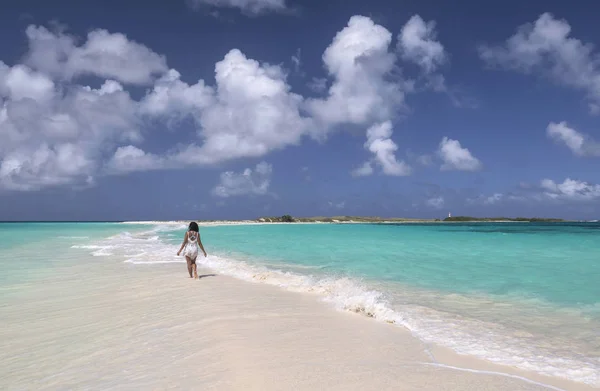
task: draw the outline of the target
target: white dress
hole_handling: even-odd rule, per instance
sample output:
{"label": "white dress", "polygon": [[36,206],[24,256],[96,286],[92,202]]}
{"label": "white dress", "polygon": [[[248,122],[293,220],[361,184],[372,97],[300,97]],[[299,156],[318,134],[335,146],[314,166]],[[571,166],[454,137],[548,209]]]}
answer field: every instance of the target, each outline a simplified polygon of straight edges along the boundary
{"label": "white dress", "polygon": [[183,252],[184,256],[189,256],[192,260],[196,258],[198,254],[198,247],[197,243],[198,233],[189,230],[188,234],[188,238]]}

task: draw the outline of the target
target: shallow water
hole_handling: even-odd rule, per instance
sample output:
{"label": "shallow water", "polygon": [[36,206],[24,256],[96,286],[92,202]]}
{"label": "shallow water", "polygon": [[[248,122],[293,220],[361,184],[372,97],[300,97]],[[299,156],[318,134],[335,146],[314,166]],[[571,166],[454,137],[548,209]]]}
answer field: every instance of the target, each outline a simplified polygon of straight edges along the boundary
{"label": "shallow water", "polygon": [[[220,272],[248,280],[276,285],[292,290],[317,293],[338,308],[363,313],[374,318],[407,327],[422,340],[447,346],[461,353],[470,354],[495,362],[600,386],[600,224],[539,224],[519,223],[479,224],[332,225],[326,224],[292,225],[249,225],[202,227],[201,233],[209,258],[200,257],[199,262]],[[56,226],[0,226],[0,267],[6,277],[1,281],[5,288],[18,273],[22,263],[15,261],[30,256],[41,249],[54,256],[40,267],[59,267],[75,260],[79,254],[93,254],[98,262],[127,263],[131,267],[146,268],[169,262],[183,262],[175,254],[185,231],[185,226],[161,225],[152,226],[115,224],[67,225]]]}

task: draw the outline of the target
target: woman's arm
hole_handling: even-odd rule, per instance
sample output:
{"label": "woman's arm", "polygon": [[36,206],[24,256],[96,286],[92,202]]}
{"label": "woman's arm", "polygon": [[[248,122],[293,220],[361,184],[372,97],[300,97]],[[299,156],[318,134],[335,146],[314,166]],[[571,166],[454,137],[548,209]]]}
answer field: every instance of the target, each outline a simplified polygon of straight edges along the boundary
{"label": "woman's arm", "polygon": [[204,254],[205,258],[207,256],[206,252],[203,246],[202,242],[200,238],[200,234],[198,232],[198,244],[200,248]]}
{"label": "woman's arm", "polygon": [[180,247],[179,251],[177,253],[178,257],[179,256],[182,250],[187,242],[188,234],[188,232],[186,232],[184,236],[184,238],[183,242]]}

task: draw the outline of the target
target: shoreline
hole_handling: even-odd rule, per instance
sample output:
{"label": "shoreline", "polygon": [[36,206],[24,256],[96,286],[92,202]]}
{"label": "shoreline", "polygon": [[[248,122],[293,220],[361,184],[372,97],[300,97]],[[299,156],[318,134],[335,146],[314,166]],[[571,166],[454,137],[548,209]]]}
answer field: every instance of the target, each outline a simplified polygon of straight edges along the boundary
{"label": "shoreline", "polygon": [[[293,281],[285,279],[288,274],[277,270],[266,270],[262,272],[260,268],[246,267],[236,271],[237,266],[230,264],[224,259],[209,257],[206,261],[202,258],[197,265],[212,269],[242,281],[274,286],[284,292],[295,292],[309,295],[317,301],[329,301],[341,292],[335,291],[336,287],[321,287],[317,286],[309,289],[304,288],[304,280]],[[389,308],[383,303],[385,308],[381,307],[381,303],[356,302],[356,299],[363,299],[358,297],[351,297],[351,306],[347,308],[339,308],[342,312],[357,313],[382,323],[391,323],[401,329],[408,330],[402,321],[398,322],[397,313],[393,313],[393,309]],[[482,361],[489,364],[493,362],[484,357],[469,353],[456,353],[462,349],[455,350],[432,342],[436,349],[442,351],[448,350],[453,357],[461,357],[478,362]],[[511,363],[502,363],[496,367],[495,371],[505,372],[513,369],[518,373],[534,373],[541,378],[546,378],[570,381],[563,378],[542,372],[526,371],[513,367]],[[296,224],[279,222],[273,223],[239,222],[221,221],[212,223],[207,226],[213,225],[250,224],[256,225],[273,224]],[[179,221],[167,222],[173,226],[180,226],[185,230],[186,222]],[[330,301],[332,311],[341,303],[335,302],[334,306]],[[299,222],[298,224],[316,224]],[[329,293],[322,293],[323,288]],[[335,289],[330,293],[328,289]],[[295,277],[304,277],[300,274]],[[221,265],[224,260],[226,265]],[[392,313],[388,313],[391,309]]]}
{"label": "shoreline", "polygon": [[82,264],[60,271],[69,274],[48,277],[44,284],[31,284],[26,300],[19,306],[0,306],[0,312],[7,327],[1,331],[0,363],[4,373],[0,382],[5,389],[121,388],[151,389],[176,388],[277,390],[283,388],[301,390],[327,389],[334,390],[466,390],[593,390],[586,385],[491,363],[469,356],[463,356],[442,347],[425,344],[406,329],[373,320],[352,312],[337,311],[311,294],[287,291],[275,286],[249,282],[221,274],[203,266],[199,267],[200,281],[189,279],[182,264],[169,264],[154,268],[110,262],[98,265],[96,272],[85,279],[79,277],[97,262],[89,257]]}
{"label": "shoreline", "polygon": [[191,221],[196,221],[200,227],[205,226],[244,225],[299,225],[322,224],[371,224],[375,225],[379,224],[383,225],[398,224],[450,224],[473,223],[531,223],[527,221],[509,221],[505,220],[491,221],[434,221],[412,220],[394,221],[390,220],[374,221],[317,221],[303,222],[301,221],[287,222],[272,221],[274,222],[250,220],[232,220],[210,221],[191,220],[179,221],[160,221],[128,221],[118,222],[119,224],[140,225],[187,225]]}
{"label": "shoreline", "polygon": [[[470,355],[460,354],[446,347],[439,345],[434,342],[427,344],[417,337],[411,336],[427,348],[428,356],[434,357],[436,362],[424,362],[405,364],[410,365],[428,366],[467,373],[478,373],[478,371],[491,376],[509,377],[513,379],[525,381],[532,380],[536,385],[544,384],[546,389],[563,389],[568,390],[572,389],[583,390],[592,389],[584,383],[578,383],[549,374],[545,375],[511,366],[511,364],[496,365],[485,359]],[[254,276],[254,280],[240,277],[220,268],[216,268],[217,273],[223,273],[241,283],[246,285],[250,280],[254,285],[269,286],[277,291],[270,293],[270,298],[263,298],[259,300],[278,300],[274,297],[283,294],[292,293],[302,296],[310,297],[316,304],[321,305],[324,297],[316,292],[296,291],[287,289],[274,283],[265,283],[264,276]],[[158,228],[158,231],[164,230],[183,229],[187,226],[188,221],[135,221],[123,223],[143,225],[142,230],[146,232],[145,226],[167,225],[167,227]],[[336,224],[325,222],[303,222],[293,223],[275,222],[271,223],[248,221],[224,221],[205,222],[205,226],[222,225],[234,225],[295,224]],[[360,317],[369,322],[380,324],[389,328],[389,326],[383,318],[376,317],[377,322],[373,322],[368,313],[359,313]],[[139,264],[126,264],[125,268],[141,271],[142,277],[148,268]],[[357,315],[350,310],[336,311],[332,304],[328,302],[325,306],[329,311],[344,314]],[[119,259],[120,255],[116,254],[114,258],[104,258],[110,262],[116,262],[122,270],[123,261]],[[393,328],[411,334],[402,324],[397,324]],[[210,264],[203,265],[199,263],[199,268],[211,268]],[[365,222],[352,222],[360,224],[365,224]],[[162,270],[161,265],[156,270]],[[99,257],[101,254],[92,254]],[[116,280],[121,278],[115,275]],[[93,263],[97,263],[97,257]],[[175,267],[181,268],[181,265]]]}

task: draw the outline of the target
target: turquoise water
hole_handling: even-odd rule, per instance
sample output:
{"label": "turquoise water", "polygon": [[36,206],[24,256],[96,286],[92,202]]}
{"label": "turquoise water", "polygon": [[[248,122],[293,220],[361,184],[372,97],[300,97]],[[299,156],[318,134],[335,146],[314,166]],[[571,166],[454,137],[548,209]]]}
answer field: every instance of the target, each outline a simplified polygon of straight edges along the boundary
{"label": "turquoise water", "polygon": [[[362,313],[382,321],[406,327],[427,344],[438,344],[495,362],[600,386],[600,223],[568,223],[534,224],[527,223],[457,224],[350,224],[236,225],[201,227],[201,236],[209,256],[197,262],[220,273],[255,282],[271,284],[290,290],[315,293],[339,309]],[[24,267],[44,267],[46,271],[76,260],[82,255],[93,255],[97,261],[123,264],[129,267],[163,267],[168,263],[181,263],[182,274],[186,273],[183,259],[175,255],[185,231],[184,225],[108,224],[0,224],[0,285],[18,278]],[[26,263],[40,254],[46,262]]]}
{"label": "turquoise water", "polygon": [[521,223],[479,224],[328,225],[300,225],[226,226],[205,228],[201,231],[208,247],[222,254],[241,254],[256,262],[267,261],[284,264],[322,267],[339,274],[376,280],[401,282],[419,287],[450,292],[501,295],[519,295],[546,300],[558,305],[575,306],[593,305],[600,302],[600,224],[525,224]]}
{"label": "turquoise water", "polygon": [[[519,223],[473,224],[336,224],[225,226],[205,227],[200,231],[208,252],[217,255],[219,259],[200,259],[201,263],[236,277],[275,285],[292,290],[319,293],[338,308],[365,314],[380,320],[406,327],[424,341],[449,347],[460,353],[470,354],[495,362],[600,386],[600,223],[563,223],[541,224]],[[160,234],[161,239],[177,247],[185,230]]]}
{"label": "turquoise water", "polygon": [[64,266],[70,262],[76,262],[70,256],[70,250],[72,246],[82,245],[89,248],[88,242],[123,232],[123,225],[112,223],[0,223],[0,286],[12,283],[18,283],[25,279],[36,278],[56,267]]}

